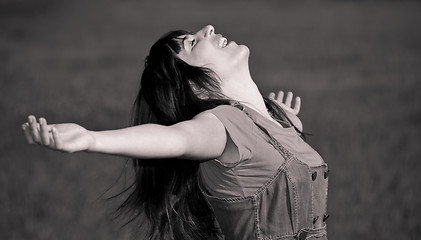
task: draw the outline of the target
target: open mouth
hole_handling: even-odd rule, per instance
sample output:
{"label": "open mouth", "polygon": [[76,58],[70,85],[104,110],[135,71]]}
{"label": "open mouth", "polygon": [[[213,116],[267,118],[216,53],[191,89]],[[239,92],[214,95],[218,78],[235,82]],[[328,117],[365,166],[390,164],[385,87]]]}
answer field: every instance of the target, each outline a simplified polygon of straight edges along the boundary
{"label": "open mouth", "polygon": [[225,48],[227,45],[227,39],[223,37],[221,37],[218,44],[219,48]]}

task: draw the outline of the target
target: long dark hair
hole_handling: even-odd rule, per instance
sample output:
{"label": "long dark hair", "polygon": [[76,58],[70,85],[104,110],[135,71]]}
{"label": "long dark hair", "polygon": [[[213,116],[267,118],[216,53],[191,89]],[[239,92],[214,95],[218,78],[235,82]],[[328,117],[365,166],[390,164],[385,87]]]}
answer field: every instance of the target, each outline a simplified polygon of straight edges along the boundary
{"label": "long dark hair", "polygon": [[[121,209],[127,209],[131,216],[131,220],[139,220],[147,230],[147,238],[152,239],[218,239],[218,233],[215,218],[204,197],[199,187],[199,162],[180,159],[132,159],[136,177],[132,191],[121,205]],[[173,31],[161,38],[151,47],[150,52],[145,61],[145,65],[141,80],[141,85],[132,110],[132,125],[151,123],[156,123],[164,125],[171,125],[183,121],[189,120],[199,113],[223,104],[230,104],[229,100],[221,94],[218,77],[208,68],[190,66],[175,55],[181,51],[179,37],[189,33],[185,31]]]}
{"label": "long dark hair", "polygon": [[[119,209],[130,214],[130,221],[138,221],[147,232],[148,239],[218,239],[220,234],[214,215],[199,187],[199,162],[182,159],[137,159],[132,159],[135,173],[135,180],[129,189],[130,193]],[[181,50],[179,37],[190,33],[185,31],[174,31],[167,34],[156,42],[151,48],[148,56],[145,61],[144,70],[141,77],[141,85],[132,110],[132,125],[151,123],[170,125],[192,119],[195,115],[220,105],[233,103],[221,93],[218,77],[209,68],[190,66],[176,56]],[[286,116],[282,109],[270,100],[266,99],[266,104],[278,119],[285,120]]]}

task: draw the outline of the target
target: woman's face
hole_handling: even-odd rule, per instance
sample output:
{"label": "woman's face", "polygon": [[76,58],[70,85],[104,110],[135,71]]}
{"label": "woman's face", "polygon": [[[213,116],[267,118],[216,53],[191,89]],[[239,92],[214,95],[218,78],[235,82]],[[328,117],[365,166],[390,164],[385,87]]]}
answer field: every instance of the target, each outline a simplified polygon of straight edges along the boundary
{"label": "woman's face", "polygon": [[233,41],[229,42],[220,34],[215,34],[214,26],[208,25],[203,28],[194,34],[180,36],[182,50],[179,52],[178,57],[190,65],[209,68],[218,74],[219,78],[231,73],[231,71],[235,71],[240,66],[248,63],[249,49],[243,45],[239,45]]}

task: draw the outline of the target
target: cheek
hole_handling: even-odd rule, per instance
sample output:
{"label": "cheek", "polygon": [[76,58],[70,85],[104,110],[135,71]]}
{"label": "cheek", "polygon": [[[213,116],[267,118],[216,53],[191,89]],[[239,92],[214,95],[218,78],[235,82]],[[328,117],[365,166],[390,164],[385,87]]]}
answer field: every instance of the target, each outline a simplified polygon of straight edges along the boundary
{"label": "cheek", "polygon": [[199,52],[199,53],[195,58],[197,63],[200,63],[201,66],[215,65],[219,63],[221,61],[221,57],[220,53],[216,50],[214,49],[206,48]]}
{"label": "cheek", "polygon": [[211,64],[212,61],[210,53],[206,52],[196,52],[192,54],[189,56],[181,59],[183,60],[190,65],[200,67],[206,66],[210,64]]}
{"label": "cheek", "polygon": [[187,58],[184,60],[189,64],[195,66],[203,67],[207,67],[217,72],[226,71],[235,67],[239,64],[241,64],[248,59],[249,51],[247,47],[243,46],[236,46],[231,48],[225,49],[217,49],[209,47],[204,46],[200,46]]}

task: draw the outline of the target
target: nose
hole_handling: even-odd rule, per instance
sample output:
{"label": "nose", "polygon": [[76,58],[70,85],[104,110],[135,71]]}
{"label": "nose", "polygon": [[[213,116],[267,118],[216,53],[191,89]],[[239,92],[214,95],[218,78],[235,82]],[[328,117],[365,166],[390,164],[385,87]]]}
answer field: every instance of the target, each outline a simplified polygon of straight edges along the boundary
{"label": "nose", "polygon": [[200,32],[201,32],[204,37],[208,37],[214,34],[214,27],[212,25],[208,25],[206,26],[199,31]]}

